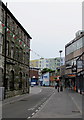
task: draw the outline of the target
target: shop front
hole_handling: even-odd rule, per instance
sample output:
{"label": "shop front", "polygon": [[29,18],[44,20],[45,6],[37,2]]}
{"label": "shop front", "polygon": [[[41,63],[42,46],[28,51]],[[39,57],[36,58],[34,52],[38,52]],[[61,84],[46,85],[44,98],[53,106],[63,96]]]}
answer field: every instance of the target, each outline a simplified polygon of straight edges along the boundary
{"label": "shop front", "polygon": [[65,81],[65,87],[67,87],[73,90],[76,90],[76,75],[74,74],[68,74],[67,76],[66,74]]}
{"label": "shop front", "polygon": [[81,94],[84,93],[84,70],[80,71],[82,72],[77,73],[77,78],[76,76],[77,85],[76,83],[77,87],[77,91]]}

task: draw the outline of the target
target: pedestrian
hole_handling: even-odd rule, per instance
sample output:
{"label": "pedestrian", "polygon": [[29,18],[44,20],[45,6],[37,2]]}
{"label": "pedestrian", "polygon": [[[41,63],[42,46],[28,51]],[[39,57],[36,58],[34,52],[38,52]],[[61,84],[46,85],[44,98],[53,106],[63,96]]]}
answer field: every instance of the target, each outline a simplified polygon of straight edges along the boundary
{"label": "pedestrian", "polygon": [[57,90],[59,93],[59,81],[57,84]]}
{"label": "pedestrian", "polygon": [[55,82],[55,89],[57,89],[57,82]]}
{"label": "pedestrian", "polygon": [[60,91],[63,91],[63,83],[61,81],[60,86]]}

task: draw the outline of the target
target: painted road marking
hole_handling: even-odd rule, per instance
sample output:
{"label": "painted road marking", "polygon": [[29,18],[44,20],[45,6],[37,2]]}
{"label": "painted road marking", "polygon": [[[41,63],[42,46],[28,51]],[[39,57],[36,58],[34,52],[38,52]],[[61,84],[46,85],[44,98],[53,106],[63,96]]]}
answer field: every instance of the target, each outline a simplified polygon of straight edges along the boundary
{"label": "painted road marking", "polygon": [[38,112],[38,110],[35,111]]}
{"label": "painted road marking", "polygon": [[[52,93],[52,95],[50,95],[48,99],[41,105],[43,106],[38,108],[40,108],[36,114],[34,115],[38,114],[38,112],[42,110],[44,107],[50,100],[55,93]],[[33,119],[33,116],[32,117]]]}
{"label": "painted road marking", "polygon": [[40,108],[41,107],[37,108],[40,109]]}
{"label": "painted road marking", "polygon": [[26,118],[28,119],[32,118],[30,117]]}
{"label": "painted road marking", "polygon": [[34,114],[36,113],[32,113],[32,117]]}
{"label": "painted road marking", "polygon": [[74,99],[71,95],[69,95],[76,106],[82,115],[82,111]]}
{"label": "painted road marking", "polygon": [[27,110],[34,110],[36,108],[30,108]]}

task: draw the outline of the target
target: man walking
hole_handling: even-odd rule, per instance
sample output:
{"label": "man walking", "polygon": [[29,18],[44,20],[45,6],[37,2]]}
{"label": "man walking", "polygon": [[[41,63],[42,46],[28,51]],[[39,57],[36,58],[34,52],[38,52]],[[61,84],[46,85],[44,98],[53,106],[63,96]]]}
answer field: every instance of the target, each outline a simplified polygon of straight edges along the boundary
{"label": "man walking", "polygon": [[57,89],[57,82],[55,82],[55,89]]}
{"label": "man walking", "polygon": [[57,90],[59,93],[59,81],[57,84]]}

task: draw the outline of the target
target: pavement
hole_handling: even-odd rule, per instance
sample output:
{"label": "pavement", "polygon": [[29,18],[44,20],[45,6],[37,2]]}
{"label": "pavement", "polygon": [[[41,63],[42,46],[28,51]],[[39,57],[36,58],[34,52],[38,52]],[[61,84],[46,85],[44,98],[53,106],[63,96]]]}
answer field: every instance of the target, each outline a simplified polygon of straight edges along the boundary
{"label": "pavement", "polygon": [[30,87],[30,93],[28,94],[29,93],[25,94],[19,95],[9,98],[5,99],[2,101],[2,105],[4,105],[18,101],[22,99],[30,97],[32,95],[40,93],[42,91],[41,87],[33,86],[35,87]]}
{"label": "pavement", "polygon": [[52,95],[44,104],[41,108],[32,118],[80,118],[78,119],[82,118],[82,95],[71,90],[67,89],[66,89],[62,92],[57,92],[57,90],[55,89],[53,94]]}

